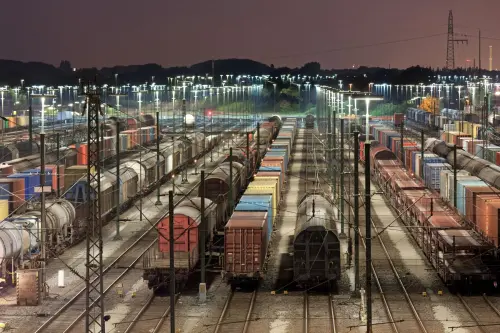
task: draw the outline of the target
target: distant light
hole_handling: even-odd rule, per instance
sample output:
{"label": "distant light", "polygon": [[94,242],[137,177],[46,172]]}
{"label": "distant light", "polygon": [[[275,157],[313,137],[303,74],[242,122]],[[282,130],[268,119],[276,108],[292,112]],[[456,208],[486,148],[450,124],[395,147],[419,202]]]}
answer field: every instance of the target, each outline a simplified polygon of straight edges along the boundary
{"label": "distant light", "polygon": [[493,94],[496,96],[500,96],[500,91],[497,91]]}

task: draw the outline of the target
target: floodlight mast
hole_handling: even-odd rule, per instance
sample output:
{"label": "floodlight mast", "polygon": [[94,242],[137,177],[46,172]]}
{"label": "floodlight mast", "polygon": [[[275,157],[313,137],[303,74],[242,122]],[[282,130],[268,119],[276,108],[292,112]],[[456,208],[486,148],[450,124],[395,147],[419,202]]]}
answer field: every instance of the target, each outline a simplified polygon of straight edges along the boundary
{"label": "floodlight mast", "polygon": [[85,98],[84,108],[83,112],[87,111],[88,127],[88,162],[87,177],[88,195],[87,199],[89,204],[88,219],[86,234],[86,303],[85,320],[86,332],[97,333],[104,333],[104,300],[103,271],[103,253],[102,224],[100,204],[100,148],[99,117],[102,113],[101,107],[100,88],[89,83],[84,91],[83,86],[81,86],[81,93]]}

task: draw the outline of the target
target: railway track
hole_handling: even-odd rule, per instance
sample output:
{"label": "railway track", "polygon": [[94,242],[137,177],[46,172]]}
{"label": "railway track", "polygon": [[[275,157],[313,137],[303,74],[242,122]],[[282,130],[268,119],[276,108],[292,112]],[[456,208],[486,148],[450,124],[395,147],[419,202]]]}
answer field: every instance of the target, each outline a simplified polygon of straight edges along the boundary
{"label": "railway track", "polygon": [[[462,325],[471,330],[475,330],[482,333],[497,333],[500,329],[500,312],[492,302],[488,299],[486,295],[469,297],[466,298],[459,294],[457,296],[464,307],[472,318],[475,324],[469,325]],[[448,329],[454,329],[452,326]]]}
{"label": "railway track", "polygon": [[[149,217],[152,225],[144,232],[124,251],[103,269],[104,279],[104,296],[108,295],[118,283],[126,279],[128,281],[136,281],[142,279],[142,270],[135,269],[136,265],[145,253],[156,243],[157,239],[156,224],[165,213],[162,211],[156,211],[153,207],[152,210],[154,215]],[[85,313],[82,309],[85,309],[85,287],[83,287],[68,301],[60,308],[33,333],[52,332],[62,332],[66,333],[75,332],[81,332],[81,328],[77,324],[81,322],[84,317]],[[185,192],[181,193],[176,188],[176,196],[174,196],[174,207],[176,206],[193,192],[200,185],[199,181],[194,184],[190,184]],[[215,169],[216,165],[207,170],[207,175]],[[200,168],[203,163],[201,158],[196,168]],[[150,206],[154,207],[152,201]],[[148,207],[144,207],[146,211]]]}
{"label": "railway track", "polygon": [[214,330],[214,333],[247,333],[257,294],[257,290],[254,290],[252,293],[238,292],[231,291],[225,303]]}
{"label": "railway track", "polygon": [[[377,227],[372,217],[371,219],[372,231],[372,239],[377,238],[376,242],[372,242],[372,258],[380,259],[384,257],[387,259],[386,264],[382,265],[382,260],[372,260],[371,266],[373,279],[377,287],[382,304],[387,316],[387,325],[379,325],[387,330],[388,325],[392,331],[396,333],[402,332],[409,333],[418,332],[429,333],[405,286],[382,237],[373,237],[381,231]],[[366,249],[365,235],[360,227],[360,238],[362,246]],[[360,221],[364,221],[365,213],[363,208],[359,211]],[[364,199],[360,194],[360,206],[364,207]],[[351,204],[350,208],[354,214],[353,207]],[[364,184],[360,179],[360,185]],[[399,286],[399,288],[394,288],[394,286]],[[380,275],[383,274],[383,279]]]}
{"label": "railway track", "polygon": [[[171,313],[170,301],[170,297],[160,297],[152,293],[144,305],[135,316],[132,321],[123,323],[127,327],[121,332],[126,333],[140,332],[159,333],[165,321]],[[177,302],[179,295],[175,295],[175,302]]]}
{"label": "railway track", "polygon": [[[327,295],[312,295],[305,291],[304,296],[303,333],[309,333],[324,332],[337,333],[337,326],[334,308],[333,305],[333,299],[331,294]],[[325,308],[325,301],[329,305]]]}

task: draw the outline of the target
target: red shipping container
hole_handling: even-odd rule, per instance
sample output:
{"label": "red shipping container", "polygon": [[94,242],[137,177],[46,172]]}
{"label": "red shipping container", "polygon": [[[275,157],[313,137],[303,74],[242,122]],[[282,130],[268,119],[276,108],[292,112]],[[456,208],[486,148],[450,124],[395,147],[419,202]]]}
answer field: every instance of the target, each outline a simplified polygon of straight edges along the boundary
{"label": "red shipping container", "polygon": [[1,163],[0,166],[0,176],[5,177],[10,175],[14,173],[14,169],[12,165],[9,165],[5,163]]}
{"label": "red shipping container", "polygon": [[137,129],[137,120],[134,118],[127,118],[127,129],[129,130],[133,130]]}
{"label": "red shipping container", "polygon": [[139,134],[138,130],[127,130],[120,133],[126,134],[131,136],[131,141],[132,147],[136,147],[139,143]]}
{"label": "red shipping container", "polygon": [[402,124],[404,120],[404,114],[402,113],[395,113],[393,116],[393,121],[395,126],[398,126]]}
{"label": "red shipping container", "polygon": [[467,150],[469,153],[475,155],[476,153],[476,145],[485,143],[484,142],[484,140],[470,140],[468,143]]}
{"label": "red shipping container", "polygon": [[62,165],[59,166],[59,175],[58,177],[57,170],[57,166],[55,165],[46,165],[46,167],[51,169],[52,179],[52,186],[53,190],[57,192],[57,180],[59,177],[59,186],[62,192],[64,189],[64,173],[65,167]]}
{"label": "red shipping container", "polygon": [[[238,219],[230,219],[225,227],[224,247],[225,257],[225,271],[230,279],[240,276],[245,277],[256,278],[260,277],[265,260],[267,248],[267,223],[266,218],[257,219],[243,218]],[[258,212],[262,215],[268,215],[264,212]]]}

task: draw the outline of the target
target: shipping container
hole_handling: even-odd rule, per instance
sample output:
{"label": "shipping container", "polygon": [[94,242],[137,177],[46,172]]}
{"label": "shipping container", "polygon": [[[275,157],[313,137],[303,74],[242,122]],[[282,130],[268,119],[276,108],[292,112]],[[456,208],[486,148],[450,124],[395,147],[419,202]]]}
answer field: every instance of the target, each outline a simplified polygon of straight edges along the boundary
{"label": "shipping container", "polygon": [[[267,241],[268,237],[266,228],[267,222],[266,217],[267,213],[260,213],[259,211],[254,219],[230,219],[225,227],[224,247],[225,269],[228,280],[232,282],[240,279],[244,280],[248,279],[253,280],[261,278],[267,250]],[[261,217],[260,221],[257,217],[258,213]]]}
{"label": "shipping container", "polygon": [[500,200],[500,191],[497,189],[492,187],[476,186],[467,186],[465,190],[466,194],[466,219],[476,225],[478,225],[476,220],[477,200],[478,195],[491,195],[491,199],[495,199],[495,195]]}
{"label": "shipping container", "polygon": [[40,185],[40,176],[35,174],[28,174],[16,173],[18,174],[13,174],[8,176],[8,178],[17,179],[24,179],[24,187],[25,185],[24,192],[25,200],[28,200],[27,201],[39,196],[39,193],[35,193],[35,187],[39,187]]}
{"label": "shipping container", "polygon": [[495,246],[499,247],[499,233],[499,227],[498,229],[499,219],[500,199],[486,200],[482,199],[483,195],[479,195],[476,201],[477,205],[476,218],[477,224],[487,238],[494,243]]}
{"label": "shipping container", "polygon": [[25,198],[25,179],[7,178],[0,178],[0,197],[4,200],[8,200],[9,204],[9,213],[21,214],[26,211]]}
{"label": "shipping container", "polygon": [[[271,207],[270,201],[265,207],[262,203],[240,203],[236,208],[231,217],[231,219],[235,220],[250,219],[257,219],[259,220],[264,219],[267,221],[266,228],[267,228],[266,233],[268,244],[272,236],[273,228],[272,212]],[[265,213],[265,215],[260,215],[256,217],[256,213]]]}
{"label": "shipping container", "polygon": [[440,172],[443,170],[448,170],[452,167],[449,164],[445,163],[426,163],[424,167],[425,183],[428,188],[435,190],[439,190],[440,188]]}
{"label": "shipping container", "polygon": [[271,230],[275,222],[274,217],[272,197],[271,195],[243,195],[240,200],[236,207],[235,211],[253,211],[252,208],[259,212],[266,211],[268,212],[268,219],[270,223],[269,230]]}
{"label": "shipping container", "polygon": [[460,180],[458,181],[457,182],[457,209],[461,214],[465,216],[466,214],[465,210],[466,204],[466,198],[465,191],[466,187],[471,186],[477,187],[479,186],[484,187],[488,187],[488,186],[484,181],[480,180]]}

